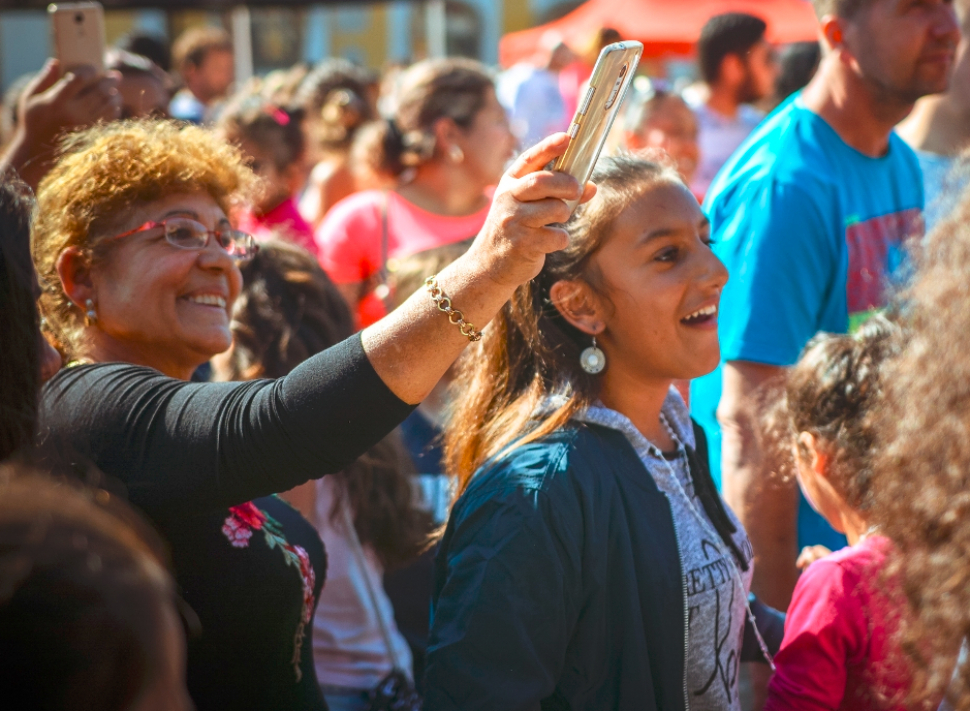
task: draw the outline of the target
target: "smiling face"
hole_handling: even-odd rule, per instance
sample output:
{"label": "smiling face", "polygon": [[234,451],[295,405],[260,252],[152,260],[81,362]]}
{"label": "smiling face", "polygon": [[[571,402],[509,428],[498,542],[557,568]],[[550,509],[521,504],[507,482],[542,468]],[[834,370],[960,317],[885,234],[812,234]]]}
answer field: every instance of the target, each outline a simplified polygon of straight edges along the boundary
{"label": "smiling face", "polygon": [[720,354],[717,331],[717,313],[721,291],[728,278],[726,269],[709,247],[709,225],[696,200],[681,182],[663,178],[650,186],[617,215],[609,234],[590,264],[602,280],[602,296],[592,296],[597,313],[601,315],[604,328],[597,338],[609,364],[604,377],[609,378],[621,373],[627,380],[667,380],[695,378],[710,372],[718,365]]}
{"label": "smiling face", "polygon": [[[104,257],[92,266],[90,275],[97,315],[97,322],[88,329],[102,351],[112,354],[113,359],[149,365],[175,377],[182,377],[231,345],[230,317],[231,307],[241,288],[241,274],[228,253],[212,237],[204,250],[176,248],[166,240],[160,227],[133,234],[110,244]],[[225,213],[207,193],[195,193],[170,196],[133,210],[128,219],[113,226],[107,237],[134,229],[147,222],[179,217],[194,219],[210,230],[230,227]]]}

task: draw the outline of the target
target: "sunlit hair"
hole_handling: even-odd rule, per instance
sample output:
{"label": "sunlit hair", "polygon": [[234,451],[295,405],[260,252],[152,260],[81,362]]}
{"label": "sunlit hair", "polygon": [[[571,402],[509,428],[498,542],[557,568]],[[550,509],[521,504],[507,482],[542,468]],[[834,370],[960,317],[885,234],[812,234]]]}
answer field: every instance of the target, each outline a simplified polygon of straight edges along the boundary
{"label": "sunlit hair", "polygon": [[[594,199],[578,208],[566,225],[570,244],[563,250],[549,255],[539,276],[517,290],[508,304],[484,331],[484,338],[467,352],[455,382],[455,409],[445,440],[445,466],[449,474],[458,478],[460,494],[483,463],[514,445],[535,440],[560,428],[576,413],[593,402],[599,394],[599,378],[581,370],[579,353],[590,344],[590,337],[567,323],[550,300],[550,288],[560,280],[582,281],[606,297],[607,286],[591,261],[611,232],[615,218],[639,196],[659,182],[682,182],[674,168],[627,154],[600,158],[591,179],[599,189]],[[537,407],[550,395],[562,395],[566,400],[554,412],[536,419]]]}
{"label": "sunlit hair", "polygon": [[217,126],[230,142],[250,141],[271,156],[275,168],[281,172],[302,160],[305,150],[305,140],[302,126],[303,118],[303,109],[289,109],[272,103],[257,92],[239,94],[233,98],[221,113]]}
{"label": "sunlit hair", "polygon": [[[898,553],[895,559],[904,592],[913,608],[914,620],[905,630],[904,647],[916,664],[909,706],[917,708],[944,691],[950,682],[953,662],[959,643],[970,635],[970,356],[970,204],[966,194],[958,208],[928,236],[915,258],[916,270],[911,286],[902,298],[911,332],[900,355],[888,365],[885,377],[886,396],[876,431],[883,444],[874,464],[874,502],[870,521],[895,542]],[[970,710],[970,664],[961,665],[955,701],[957,709]]]}
{"label": "sunlit hair", "polygon": [[[234,308],[232,326],[234,344],[225,374],[232,380],[283,377],[308,358],[351,336],[354,330],[352,315],[339,292],[319,266],[315,258],[304,250],[282,242],[264,242],[257,256],[243,267],[244,288]],[[348,499],[354,512],[355,528],[362,542],[371,544],[385,567],[404,563],[416,557],[428,543],[432,526],[431,515],[419,506],[410,476],[413,472],[408,455],[394,432],[336,476],[338,483],[331,520],[339,521],[341,501]]]}
{"label": "sunlit hair", "polygon": [[237,198],[247,189],[253,178],[238,149],[219,140],[204,128],[157,120],[119,122],[98,126],[69,136],[64,142],[60,159],[41,182],[37,193],[38,215],[33,225],[31,243],[34,262],[42,285],[41,309],[53,338],[64,355],[70,358],[75,354],[83,324],[83,310],[65,295],[56,270],[57,258],[67,247],[83,248],[94,264],[106,254],[100,242],[113,235],[134,208],[180,193],[207,193],[228,215]]}
{"label": "sunlit hair", "polygon": [[39,474],[18,465],[0,465],[0,656],[5,661],[0,669],[0,697],[12,708],[125,710],[132,708],[147,688],[174,660],[163,657],[165,624],[177,623],[174,587],[159,554],[162,545],[135,513],[115,497]]}
{"label": "sunlit hair", "polygon": [[878,405],[882,386],[882,371],[887,360],[899,352],[902,342],[902,329],[880,314],[868,320],[856,334],[820,334],[806,346],[798,362],[787,375],[784,390],[788,444],[795,444],[801,457],[808,455],[798,438],[803,431],[813,435],[828,456],[828,480],[849,505],[858,510],[868,510],[872,505],[871,463],[875,442],[871,424],[872,409]]}
{"label": "sunlit hair", "polygon": [[357,140],[361,142],[360,155],[366,156],[371,167],[379,174],[398,176],[408,169],[430,161],[436,156],[434,125],[439,119],[449,118],[461,129],[468,130],[485,104],[488,94],[494,90],[493,78],[484,64],[464,57],[421,61],[404,72],[395,98],[396,106],[392,120],[383,120],[362,128]]}

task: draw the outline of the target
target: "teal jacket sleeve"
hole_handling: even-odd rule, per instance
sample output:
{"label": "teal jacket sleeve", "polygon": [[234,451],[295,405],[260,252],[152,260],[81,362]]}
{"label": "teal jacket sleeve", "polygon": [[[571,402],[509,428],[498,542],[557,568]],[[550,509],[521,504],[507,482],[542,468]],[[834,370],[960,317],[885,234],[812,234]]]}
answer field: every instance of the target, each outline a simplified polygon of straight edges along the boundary
{"label": "teal jacket sleeve", "polygon": [[[546,472],[530,470],[520,457],[515,468],[479,474],[485,481],[465,494],[456,506],[438,555],[426,675],[426,710],[443,711],[447,709],[521,711],[540,709],[540,702],[553,694],[562,672],[566,651],[582,605],[582,578],[583,522],[578,499],[570,495],[569,487],[551,481]],[[537,460],[534,467],[556,466]]]}

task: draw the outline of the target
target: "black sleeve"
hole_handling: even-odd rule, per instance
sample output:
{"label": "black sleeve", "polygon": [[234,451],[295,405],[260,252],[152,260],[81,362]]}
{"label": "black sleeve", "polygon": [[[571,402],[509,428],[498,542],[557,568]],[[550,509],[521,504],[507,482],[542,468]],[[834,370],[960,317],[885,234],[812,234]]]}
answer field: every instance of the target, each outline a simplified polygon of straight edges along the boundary
{"label": "black sleeve", "polygon": [[307,360],[283,379],[230,383],[191,383],[170,378],[150,368],[117,363],[74,367],[61,372],[43,390],[41,413],[41,439],[49,451],[88,461],[126,485],[130,500],[151,512],[220,509],[288,489],[307,480],[341,470],[395,428],[414,409],[395,396],[376,373],[365,355],[359,334]]}

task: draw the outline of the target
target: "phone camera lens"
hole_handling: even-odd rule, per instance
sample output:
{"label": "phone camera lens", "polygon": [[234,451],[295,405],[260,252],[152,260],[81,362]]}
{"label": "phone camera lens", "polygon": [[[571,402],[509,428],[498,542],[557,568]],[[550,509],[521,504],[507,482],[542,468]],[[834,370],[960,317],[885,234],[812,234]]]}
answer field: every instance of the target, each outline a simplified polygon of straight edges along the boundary
{"label": "phone camera lens", "polygon": [[76,24],[82,24],[84,21],[84,16],[82,13],[78,13],[74,16],[74,20]]}

